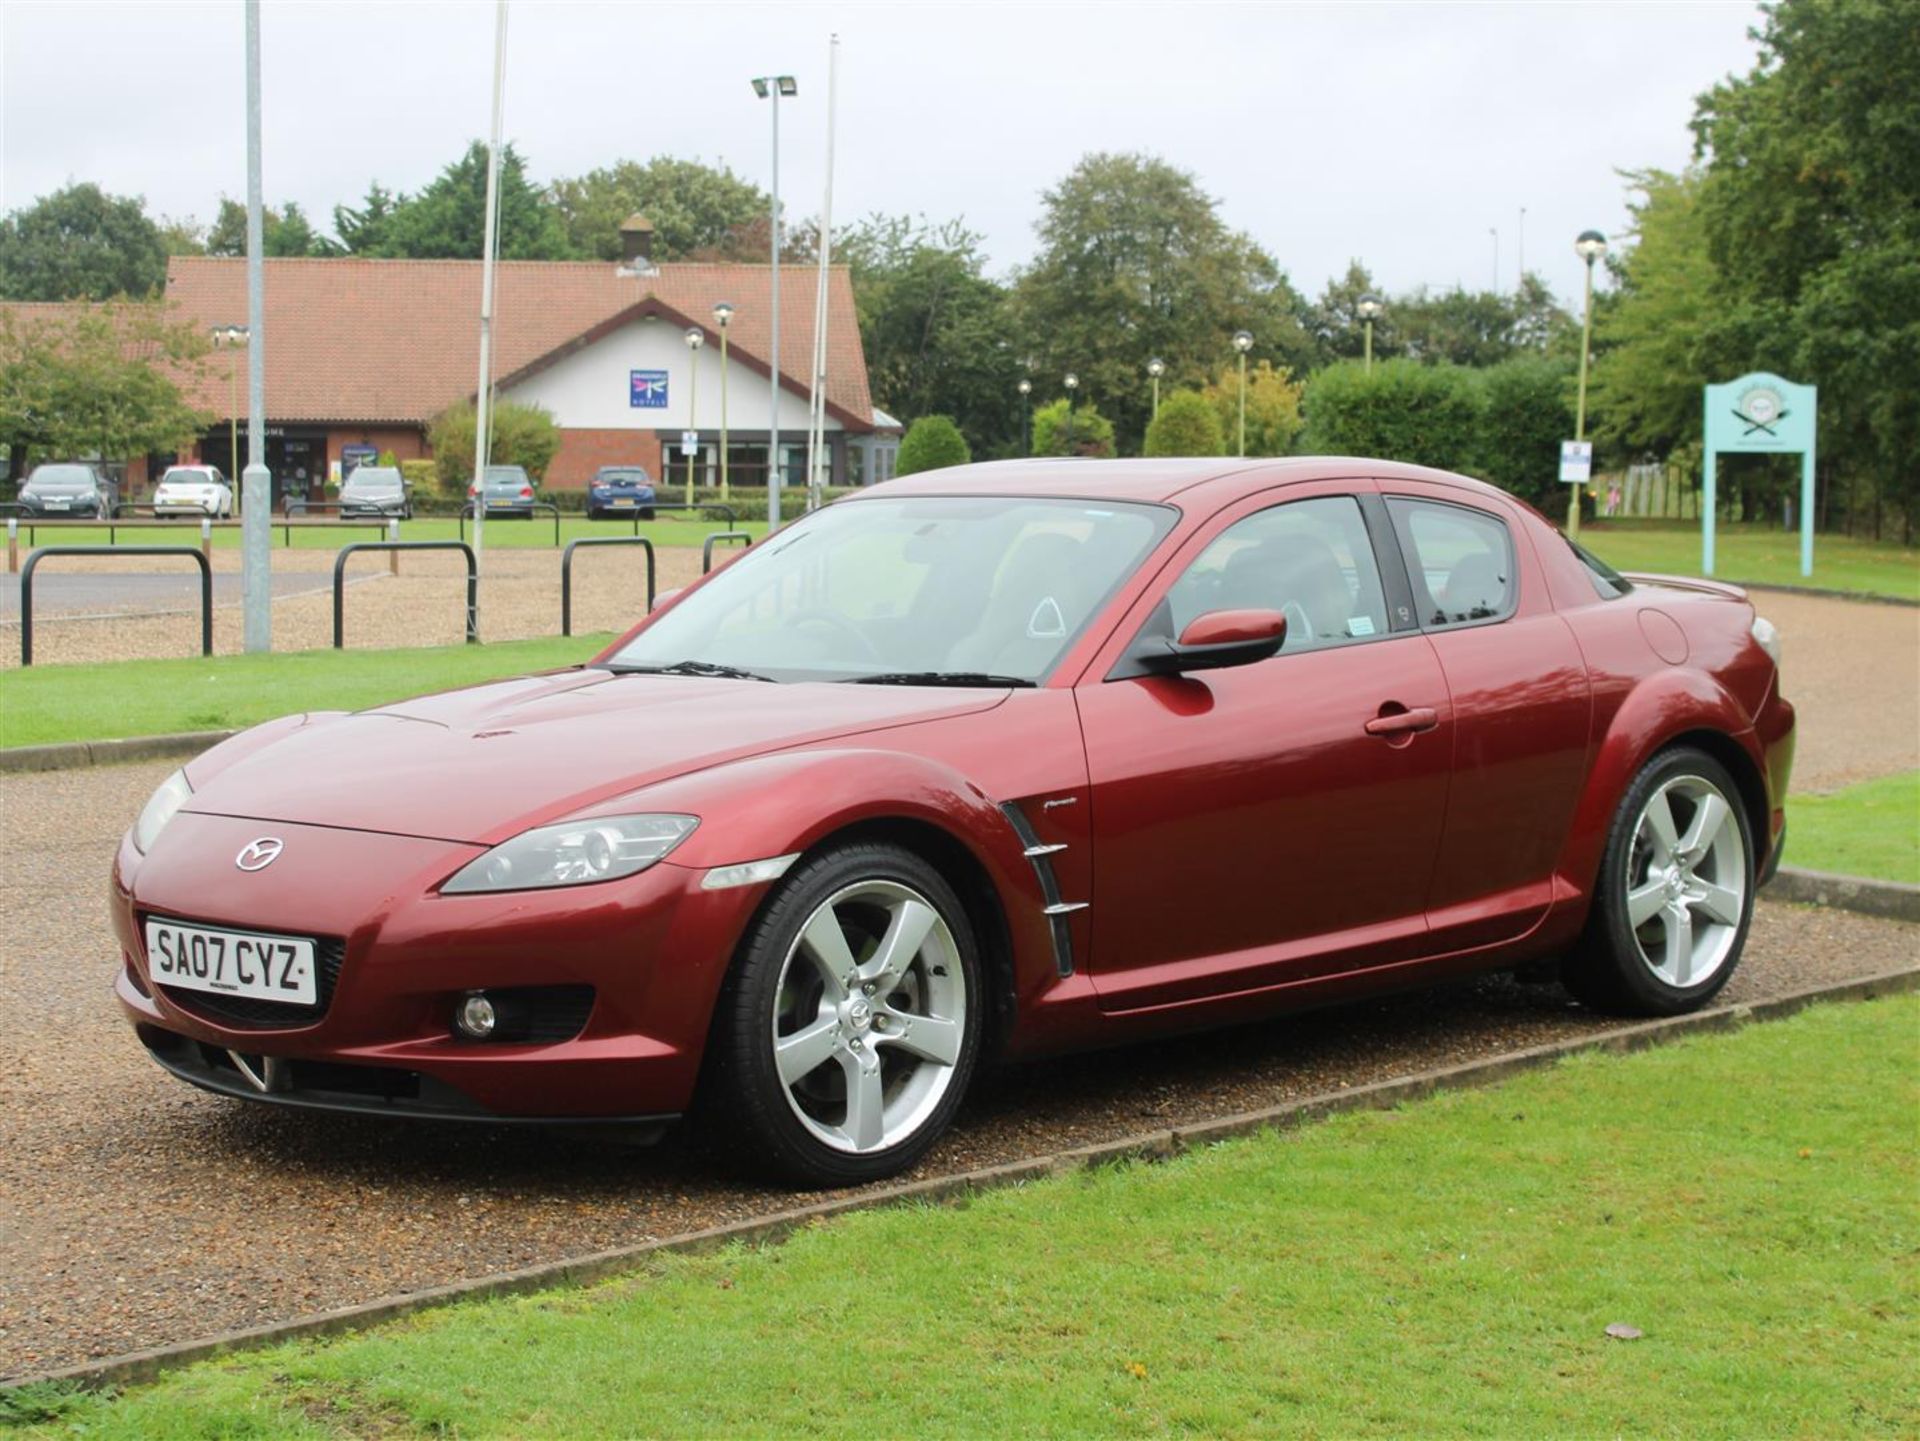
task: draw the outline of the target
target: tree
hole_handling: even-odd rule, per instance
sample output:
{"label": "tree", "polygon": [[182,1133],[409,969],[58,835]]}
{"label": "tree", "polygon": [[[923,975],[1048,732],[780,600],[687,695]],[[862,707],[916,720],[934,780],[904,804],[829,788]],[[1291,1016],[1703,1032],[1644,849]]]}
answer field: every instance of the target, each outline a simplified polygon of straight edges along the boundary
{"label": "tree", "polygon": [[1063,398],[1034,410],[1032,414],[1032,454],[1038,456],[1112,456],[1115,452],[1115,426],[1090,403],[1074,404],[1070,428],[1068,418],[1069,400]]}
{"label": "tree", "polygon": [[1361,363],[1342,361],[1315,373],[1308,382],[1304,398],[1308,448],[1312,453],[1379,457],[1459,471],[1473,468],[1480,451],[1482,392],[1475,372],[1451,365],[1424,365],[1406,358],[1376,363],[1369,372]]}
{"label": "tree", "polygon": [[[288,202],[281,211],[263,205],[263,255],[272,258],[291,258],[338,255],[341,249],[337,244],[315,230],[296,202]],[[247,207],[243,204],[223,195],[215,222],[206,232],[205,251],[209,255],[233,257],[247,255]]]}
{"label": "tree", "polygon": [[643,163],[627,160],[553,183],[548,192],[574,252],[610,261],[621,257],[620,224],[637,212],[654,226],[654,259],[672,260],[736,250],[725,258],[760,261],[766,254],[766,233],[761,229],[759,247],[748,252],[742,242],[769,213],[769,195],[728,168],[662,155]]}
{"label": "tree", "polygon": [[[416,195],[399,197],[383,223],[381,241],[365,253],[384,257],[478,259],[482,256],[488,162],[487,146],[478,141]],[[576,258],[559,213],[527,178],[524,161],[510,144],[501,152],[498,185],[499,254],[502,258],[543,260]]]}
{"label": "tree", "polygon": [[1193,456],[1219,456],[1226,450],[1221,424],[1214,407],[1204,395],[1193,391],[1177,391],[1165,399],[1158,414],[1150,421],[1145,434],[1143,454],[1156,457]]}
{"label": "tree", "polygon": [[1256,354],[1293,367],[1311,361],[1313,348],[1301,320],[1304,306],[1276,262],[1247,235],[1229,229],[1193,175],[1154,157],[1135,154],[1091,154],[1043,197],[1039,254],[1015,284],[1016,314],[1043,374],[1058,376],[1073,370],[1112,410],[1124,436],[1142,436],[1151,409],[1145,358],[1160,355],[1175,385],[1199,383],[1233,352],[1233,332],[1244,328],[1254,334]]}
{"label": "tree", "polygon": [[917,418],[907,430],[898,452],[895,474],[903,475],[970,463],[971,452],[963,435],[952,419],[942,414]]}
{"label": "tree", "polygon": [[1574,360],[1521,355],[1480,372],[1484,412],[1481,421],[1477,472],[1484,478],[1544,510],[1565,499],[1558,477],[1559,443],[1573,435],[1575,418],[1571,401]]}
{"label": "tree", "polygon": [[1509,296],[1493,292],[1470,292],[1459,286],[1437,294],[1422,289],[1393,301],[1392,311],[1401,354],[1429,363],[1449,363],[1477,369],[1509,359],[1516,351],[1515,331],[1518,319]]}
{"label": "tree", "polygon": [[1006,453],[1018,453],[1019,419],[1016,387],[1021,371],[1016,352],[1008,343],[1011,325],[1004,288],[985,278],[982,238],[957,219],[937,226],[924,219],[874,215],[836,237],[834,255],[849,265],[872,392],[880,406],[896,415],[950,414],[965,434]]}
{"label": "tree", "polygon": [[[489,464],[518,464],[537,479],[541,477],[559,448],[560,434],[553,414],[540,406],[509,400],[495,400],[489,412]],[[464,499],[466,485],[475,477],[477,418],[473,401],[461,401],[431,421],[428,437],[440,483],[447,497]]]}
{"label": "tree", "polygon": [[32,301],[101,300],[120,295],[143,297],[156,292],[165,282],[167,250],[158,227],[146,215],[142,198],[109,196],[93,183],[72,184],[0,219],[0,298]]}
{"label": "tree", "polygon": [[369,183],[367,194],[358,208],[336,205],[333,210],[335,231],[345,252],[356,255],[377,255],[388,242],[387,230],[389,222],[401,198],[386,189],[377,182]]}
{"label": "tree", "polygon": [[1769,368],[1820,385],[1822,452],[1879,531],[1888,505],[1900,516],[1909,541],[1920,500],[1920,421],[1913,416],[1912,377],[1920,367],[1920,99],[1920,19],[1911,0],[1785,0],[1764,8],[1758,63],[1748,75],[1727,80],[1700,98],[1693,124],[1702,174],[1699,201],[1707,253],[1735,307],[1719,324],[1726,358],[1745,368]]}
{"label": "tree", "polygon": [[118,301],[92,306],[76,306],[29,320],[0,308],[0,442],[14,458],[16,475],[29,460],[84,456],[117,459],[183,446],[201,431],[206,419],[186,402],[178,381],[194,376],[210,344],[198,327],[177,320],[156,301]]}
{"label": "tree", "polygon": [[[1246,455],[1277,456],[1290,453],[1304,425],[1301,406],[1303,388],[1285,367],[1276,368],[1264,359],[1248,368],[1246,405]],[[1237,439],[1240,413],[1240,387],[1238,366],[1223,366],[1213,381],[1202,392],[1215,411],[1223,436]]]}

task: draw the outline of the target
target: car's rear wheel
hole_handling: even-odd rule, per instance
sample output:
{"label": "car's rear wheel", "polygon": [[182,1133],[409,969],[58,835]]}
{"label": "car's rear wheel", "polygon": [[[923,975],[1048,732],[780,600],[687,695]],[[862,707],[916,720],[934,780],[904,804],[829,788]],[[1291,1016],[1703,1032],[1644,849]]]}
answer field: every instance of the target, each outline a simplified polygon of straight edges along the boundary
{"label": "car's rear wheel", "polygon": [[744,941],[716,1012],[708,1118],[740,1159],[806,1185],[853,1185],[896,1174],[919,1159],[951,1122],[975,1065],[980,1045],[983,993],[977,949],[964,909],[942,876],[919,855],[887,843],[855,843],[826,850],[791,871]]}
{"label": "car's rear wheel", "polygon": [[1673,1015],[1696,1009],[1717,994],[1738,964],[1751,920],[1755,890],[1755,859],[1749,821],[1736,784],[1720,761],[1700,750],[1681,746],[1661,753],[1646,765],[1624,795],[1613,821],[1585,935],[1561,968],[1565,983],[1578,999],[1598,1009],[1648,1015]]}

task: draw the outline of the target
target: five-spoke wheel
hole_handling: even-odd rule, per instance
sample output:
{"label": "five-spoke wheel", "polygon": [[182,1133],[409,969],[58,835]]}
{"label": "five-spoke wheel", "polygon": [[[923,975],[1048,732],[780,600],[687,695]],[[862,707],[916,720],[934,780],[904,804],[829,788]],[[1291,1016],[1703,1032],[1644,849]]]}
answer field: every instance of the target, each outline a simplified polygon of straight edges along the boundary
{"label": "five-spoke wheel", "polygon": [[1751,917],[1755,870],[1750,825],[1737,786],[1717,759],[1691,748],[1675,748],[1657,755],[1641,772],[1620,802],[1601,867],[1586,935],[1563,965],[1563,978],[1578,998],[1596,1007],[1650,1014],[1673,1014],[1698,1007],[1720,989],[1737,963]]}
{"label": "five-spoke wheel", "polygon": [[964,1090],[979,1046],[979,967],[965,911],[945,879],[920,856],[890,844],[854,843],[809,858],[788,875],[743,944],[722,1003],[711,1081],[725,1125],[746,1155],[791,1177],[818,1184],[849,1184],[894,1173],[910,1165],[945,1128]]}

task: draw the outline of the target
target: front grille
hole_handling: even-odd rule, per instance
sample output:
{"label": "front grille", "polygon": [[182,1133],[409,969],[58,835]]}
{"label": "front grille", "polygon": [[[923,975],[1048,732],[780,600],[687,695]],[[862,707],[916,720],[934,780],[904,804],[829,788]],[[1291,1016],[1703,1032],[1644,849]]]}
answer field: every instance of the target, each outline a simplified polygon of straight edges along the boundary
{"label": "front grille", "polygon": [[[292,936],[296,939],[312,939],[315,946],[317,1000],[311,1005],[273,1001],[204,992],[159,984],[158,991],[181,1010],[219,1025],[244,1029],[289,1029],[314,1025],[327,1014],[343,963],[346,946],[341,938]],[[182,916],[158,915],[154,918],[186,925],[207,924]],[[136,916],[144,943],[146,912]],[[256,930],[254,934],[289,934]]]}

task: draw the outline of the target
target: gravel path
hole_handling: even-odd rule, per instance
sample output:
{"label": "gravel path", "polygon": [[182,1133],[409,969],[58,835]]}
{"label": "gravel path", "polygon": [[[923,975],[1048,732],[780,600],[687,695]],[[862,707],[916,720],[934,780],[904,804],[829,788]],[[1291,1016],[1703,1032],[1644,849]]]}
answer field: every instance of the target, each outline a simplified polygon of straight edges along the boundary
{"label": "gravel path", "polygon": [[1829,790],[1882,775],[1920,768],[1920,608],[1756,591],[1751,596],[1760,614],[1773,621],[1782,633],[1782,691],[1797,709],[1796,753],[1792,789],[1797,792]]}
{"label": "gravel path", "polygon": [[[740,1185],[710,1170],[679,1138],[651,1151],[618,1155],[544,1134],[271,1113],[190,1090],[147,1061],[108,997],[113,965],[101,914],[103,880],[117,836],[169,764],[0,777],[0,863],[10,882],[0,894],[0,1205],[0,1376],[13,1375],[767,1213],[792,1204],[790,1193]],[[1242,1110],[1603,1028],[1556,990],[1490,979],[1414,997],[1369,1003],[1232,1031],[1004,1070],[983,1078],[953,1133],[922,1166],[920,1175],[966,1169]],[[1748,1000],[1913,963],[1920,954],[1920,927],[1765,904],[1727,1000]]]}

